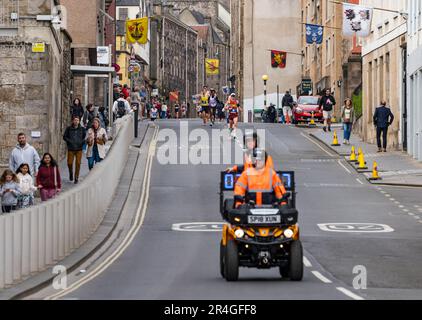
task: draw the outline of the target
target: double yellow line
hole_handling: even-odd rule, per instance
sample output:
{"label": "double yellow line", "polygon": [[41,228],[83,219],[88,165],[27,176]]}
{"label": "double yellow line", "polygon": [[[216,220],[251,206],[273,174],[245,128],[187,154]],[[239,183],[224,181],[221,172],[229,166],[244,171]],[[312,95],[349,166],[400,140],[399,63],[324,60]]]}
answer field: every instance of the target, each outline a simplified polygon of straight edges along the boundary
{"label": "double yellow line", "polygon": [[152,165],[156,147],[156,141],[158,133],[158,127],[156,127],[149,147],[145,173],[142,188],[142,192],[138,208],[135,217],[135,222],[129,230],[129,231],[123,240],[115,250],[100,264],[84,277],[73,283],[67,288],[59,292],[44,298],[44,300],[57,300],[75,291],[98,276],[117,260],[130,245],[142,226],[144,221],[148,205],[151,174]]}

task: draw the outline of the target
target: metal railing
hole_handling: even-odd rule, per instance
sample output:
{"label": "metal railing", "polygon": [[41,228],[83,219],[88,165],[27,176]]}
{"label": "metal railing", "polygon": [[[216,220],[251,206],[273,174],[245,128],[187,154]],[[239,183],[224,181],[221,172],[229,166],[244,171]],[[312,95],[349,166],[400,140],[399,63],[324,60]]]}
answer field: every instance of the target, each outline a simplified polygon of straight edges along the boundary
{"label": "metal railing", "polygon": [[130,115],[116,121],[116,128],[117,135],[105,159],[95,167],[81,184],[53,199],[37,206],[0,216],[0,288],[8,287],[21,281],[28,277],[44,270],[61,260],[83,244],[98,227],[102,221],[106,212],[112,201],[127,159],[126,155],[133,138],[134,126],[133,117]]}

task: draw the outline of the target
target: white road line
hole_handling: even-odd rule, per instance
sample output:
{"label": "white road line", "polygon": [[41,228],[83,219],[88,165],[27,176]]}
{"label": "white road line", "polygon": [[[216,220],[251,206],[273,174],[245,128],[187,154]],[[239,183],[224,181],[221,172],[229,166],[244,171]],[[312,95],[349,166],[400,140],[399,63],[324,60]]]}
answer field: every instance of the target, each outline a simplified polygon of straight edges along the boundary
{"label": "white road line", "polygon": [[346,289],[342,287],[337,287],[336,289],[338,290],[347,296],[355,300],[363,300],[365,299],[355,294],[349,290]]}
{"label": "white road line", "polygon": [[322,147],[310,137],[302,132],[301,131],[301,135],[310,141],[317,146],[326,153],[332,157],[334,157],[334,155],[329,152]]}
{"label": "white road line", "polygon": [[415,208],[419,208],[419,205],[414,205]]}
{"label": "white road line", "polygon": [[407,214],[410,216],[414,216],[416,215],[410,212]]}
{"label": "white road line", "polygon": [[385,194],[386,197],[391,197],[391,195],[389,194]]}
{"label": "white road line", "polygon": [[364,183],[358,178],[355,179],[359,182],[359,183],[363,185]]}
{"label": "white road line", "polygon": [[156,140],[158,133],[158,129],[157,126],[149,148],[144,179],[143,181],[142,192],[135,218],[135,222],[122,242],[110,256],[109,256],[100,264],[87,275],[72,284],[67,288],[55,294],[48,296],[43,300],[54,300],[59,299],[78,289],[78,288],[97,277],[119,258],[131,243],[141,227],[142,227],[148,205],[149,193],[151,177],[152,161],[155,154],[156,146]]}
{"label": "white road line", "polygon": [[391,198],[388,200],[395,201],[397,199]]}
{"label": "white road line", "polygon": [[400,208],[404,208],[404,205],[399,205],[398,207]]}
{"label": "white road line", "polygon": [[312,271],[312,272],[314,275],[315,276],[320,280],[325,283],[332,283],[332,281],[323,276],[320,272],[316,271]]}
{"label": "white road line", "polygon": [[304,256],[303,257],[303,262],[306,267],[312,267],[312,265],[310,261]]}
{"label": "white road line", "polygon": [[395,201],[395,204],[400,205],[400,202],[399,201]]}
{"label": "white road line", "polygon": [[409,212],[409,210],[407,209],[401,209],[405,212]]}
{"label": "white road line", "polygon": [[341,163],[341,160],[338,160],[339,165],[341,165],[350,175],[351,173],[351,171],[345,166]]}
{"label": "white road line", "polygon": [[382,190],[380,191],[382,194],[386,194],[386,192]]}
{"label": "white road line", "polygon": [[414,218],[418,220],[421,219],[420,217],[415,215]]}

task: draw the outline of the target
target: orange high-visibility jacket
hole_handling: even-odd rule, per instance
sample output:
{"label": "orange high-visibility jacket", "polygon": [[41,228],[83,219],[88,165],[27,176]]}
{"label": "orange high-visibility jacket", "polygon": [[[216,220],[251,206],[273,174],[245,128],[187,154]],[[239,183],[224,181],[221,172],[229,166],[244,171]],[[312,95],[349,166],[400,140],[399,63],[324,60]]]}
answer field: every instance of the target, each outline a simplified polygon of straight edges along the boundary
{"label": "orange high-visibility jacket", "polygon": [[[270,204],[275,200],[281,200],[286,191],[284,186],[274,169],[266,166],[262,171],[254,168],[249,168],[245,170],[237,181],[235,186],[234,195],[237,196],[245,197],[246,201],[253,200],[256,205]],[[240,203],[241,202],[236,202],[237,207]]]}

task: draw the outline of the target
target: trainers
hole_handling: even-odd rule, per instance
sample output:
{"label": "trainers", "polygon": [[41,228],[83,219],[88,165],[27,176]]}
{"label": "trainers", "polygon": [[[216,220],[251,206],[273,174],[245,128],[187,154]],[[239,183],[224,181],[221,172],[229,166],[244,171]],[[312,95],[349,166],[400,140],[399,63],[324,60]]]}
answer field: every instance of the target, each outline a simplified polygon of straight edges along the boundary
{"label": "trainers", "polygon": [[382,150],[380,147],[377,152],[379,153],[383,151]]}
{"label": "trainers", "polygon": [[331,127],[328,127],[328,131],[331,132]]}
{"label": "trainers", "polygon": [[387,150],[385,149],[383,149],[383,152],[387,152]]}
{"label": "trainers", "polygon": [[327,131],[326,127],[323,127],[323,131],[326,132]]}

